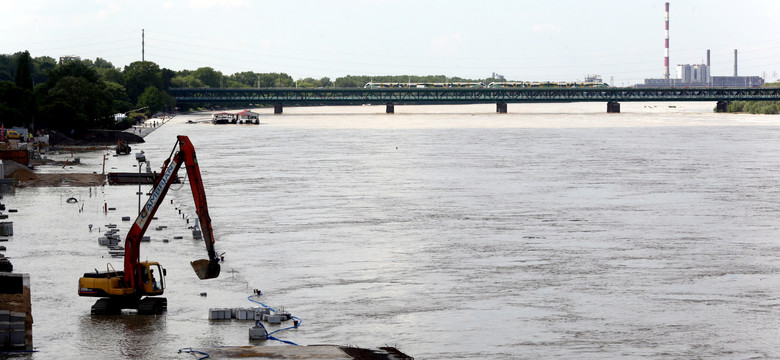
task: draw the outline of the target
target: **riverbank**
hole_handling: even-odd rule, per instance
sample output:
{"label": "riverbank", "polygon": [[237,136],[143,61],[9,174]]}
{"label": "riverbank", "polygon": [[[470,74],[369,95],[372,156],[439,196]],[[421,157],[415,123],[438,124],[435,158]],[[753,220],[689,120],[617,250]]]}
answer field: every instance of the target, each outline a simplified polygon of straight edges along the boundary
{"label": "riverbank", "polygon": [[54,160],[47,157],[31,160],[32,169],[12,161],[5,161],[4,166],[4,177],[13,178],[17,187],[59,187],[63,186],[76,187],[87,187],[100,186],[106,184],[106,175],[101,173],[57,172],[38,172],[33,169],[42,166],[59,166],[63,169],[74,170],[74,166],[79,166],[79,159],[74,155],[83,152],[92,152],[106,149],[106,157],[111,152],[109,145],[114,145],[117,140],[108,140],[109,138],[116,139],[122,139],[132,143],[142,143],[144,138],[168,122],[173,117],[151,118],[140,125],[115,133],[119,135],[92,137],[93,142],[85,141],[74,141],[72,145],[56,147],[58,152],[71,153],[70,159],[60,160]]}

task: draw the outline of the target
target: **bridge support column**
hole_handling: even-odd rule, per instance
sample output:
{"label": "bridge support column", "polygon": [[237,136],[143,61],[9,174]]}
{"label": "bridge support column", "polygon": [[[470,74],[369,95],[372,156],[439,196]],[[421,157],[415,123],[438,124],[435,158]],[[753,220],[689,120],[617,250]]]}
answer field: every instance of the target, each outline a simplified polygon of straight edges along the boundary
{"label": "bridge support column", "polygon": [[274,107],[274,114],[282,114],[283,112],[283,105],[281,104],[275,104]]}
{"label": "bridge support column", "polygon": [[507,113],[507,104],[502,102],[496,104],[496,112],[499,113]]}
{"label": "bridge support column", "polygon": [[393,114],[394,112],[394,104],[386,104],[386,113],[389,114]]}
{"label": "bridge support column", "polygon": [[716,105],[716,112],[719,113],[723,113],[728,112],[728,108],[729,102],[725,101],[718,101]]}
{"label": "bridge support column", "polygon": [[607,113],[620,113],[620,103],[618,102],[611,101],[607,103]]}

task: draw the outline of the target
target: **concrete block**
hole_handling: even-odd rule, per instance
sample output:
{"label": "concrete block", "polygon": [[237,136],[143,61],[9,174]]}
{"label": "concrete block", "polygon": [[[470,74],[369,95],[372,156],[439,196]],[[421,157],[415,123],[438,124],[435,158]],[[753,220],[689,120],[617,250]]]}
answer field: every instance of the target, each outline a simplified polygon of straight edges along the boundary
{"label": "concrete block", "polygon": [[249,329],[249,338],[253,340],[263,340],[267,339],[267,332],[265,328],[261,326],[255,326]]}
{"label": "concrete block", "polygon": [[0,310],[0,322],[5,322],[7,323],[10,319],[10,311],[8,310]]}
{"label": "concrete block", "polygon": [[0,222],[0,235],[8,236],[12,236],[13,234],[13,222]]}
{"label": "concrete block", "polygon": [[249,313],[248,309],[238,309],[238,314],[237,319],[242,320],[248,320],[249,318]]}
{"label": "concrete block", "polygon": [[9,332],[9,344],[13,347],[25,347],[25,332],[22,328],[22,330],[12,331]]}
{"label": "concrete block", "polygon": [[25,313],[23,312],[17,312],[11,311],[10,313],[9,322],[24,322],[25,320]]}
{"label": "concrete block", "polygon": [[223,313],[222,309],[210,309],[209,312],[209,320],[218,320],[223,319]]}

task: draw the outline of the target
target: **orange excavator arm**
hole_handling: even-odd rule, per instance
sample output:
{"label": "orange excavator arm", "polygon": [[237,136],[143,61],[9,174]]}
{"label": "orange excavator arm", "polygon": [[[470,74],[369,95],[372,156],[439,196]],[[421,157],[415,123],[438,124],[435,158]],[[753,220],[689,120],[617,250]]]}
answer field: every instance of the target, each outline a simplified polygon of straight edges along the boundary
{"label": "orange excavator arm", "polygon": [[139,287],[140,281],[138,271],[140,259],[140,242],[150,223],[172,183],[175,175],[183,163],[187,171],[198,217],[205,241],[208,255],[208,259],[195,260],[191,264],[200,279],[207,279],[219,277],[220,268],[214,247],[214,240],[211,222],[208,212],[204,188],[194,148],[187,136],[179,135],[177,139],[178,152],[175,145],[169,157],[162,166],[162,171],[155,180],[154,189],[146,203],[141,210],[127,235],[125,242],[124,279],[125,283],[134,289]]}

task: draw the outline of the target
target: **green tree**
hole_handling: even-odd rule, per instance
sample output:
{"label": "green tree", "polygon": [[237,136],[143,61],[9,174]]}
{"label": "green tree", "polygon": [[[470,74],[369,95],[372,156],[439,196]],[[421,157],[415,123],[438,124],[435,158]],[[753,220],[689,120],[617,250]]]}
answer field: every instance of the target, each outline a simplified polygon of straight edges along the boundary
{"label": "green tree", "polygon": [[93,66],[96,68],[101,69],[99,68],[106,69],[114,69],[114,67],[112,63],[106,60],[99,57],[94,61]]}
{"label": "green tree", "polygon": [[160,90],[165,91],[167,91],[167,89],[171,88],[172,84],[172,79],[176,76],[176,72],[172,70],[165,68],[164,67],[161,71],[162,87]]}
{"label": "green tree", "polygon": [[101,80],[108,82],[112,82],[120,84],[124,84],[124,78],[122,73],[119,69],[115,68],[96,68],[96,70],[100,76]]}
{"label": "green tree", "polygon": [[185,76],[178,76],[174,77],[171,81],[171,87],[176,88],[202,88],[207,87],[200,80],[195,78],[193,75],[190,74]]}
{"label": "green tree", "polygon": [[15,77],[15,85],[23,90],[22,98],[18,100],[17,106],[20,110],[21,114],[21,119],[18,119],[25,125],[29,124],[32,125],[34,120],[35,107],[35,99],[33,91],[32,68],[31,58],[28,51],[24,51],[18,58],[18,60]]}
{"label": "green tree", "polygon": [[310,77],[296,81],[296,87],[301,88],[311,88],[320,87],[319,85],[319,81]]}
{"label": "green tree", "polygon": [[348,75],[344,77],[337,78],[335,82],[335,86],[341,88],[357,88],[362,87],[372,79],[367,76],[358,76]]}
{"label": "green tree", "polygon": [[56,66],[48,72],[48,81],[46,84],[48,88],[53,88],[62,79],[66,77],[77,77],[82,78],[91,83],[96,83],[99,81],[100,77],[96,71],[82,62],[74,61],[70,61]]}
{"label": "green tree", "polygon": [[14,63],[13,59],[11,55],[2,54],[0,57],[0,81],[13,81],[14,79],[15,70]]}
{"label": "green tree", "polygon": [[199,80],[208,87],[215,88],[219,88],[223,83],[223,76],[221,72],[216,71],[210,67],[202,67],[195,70],[192,74],[195,78]]}
{"label": "green tree", "polygon": [[17,66],[15,74],[15,84],[20,88],[32,91],[33,90],[32,71],[32,65],[30,55],[28,51],[24,51],[18,59]]}
{"label": "green tree", "polygon": [[147,114],[152,114],[158,112],[164,108],[166,104],[166,102],[163,96],[163,93],[153,86],[148,86],[145,90],[139,97],[137,105],[138,109],[139,108],[147,107]]}
{"label": "green tree", "polygon": [[0,81],[0,122],[6,126],[20,126],[24,125],[26,119],[29,119],[29,114],[25,113],[26,107],[19,105],[24,103],[30,99],[30,95],[28,91],[17,86],[12,81]]}
{"label": "green tree", "polygon": [[[42,108],[42,116],[48,123],[48,127],[52,127],[76,136],[82,136],[87,129],[94,128],[107,128],[113,124],[112,111],[111,107],[112,101],[102,84],[97,82],[92,82],[83,77],[65,76],[47,91],[47,100]],[[59,109],[65,113],[58,113]]]}
{"label": "green tree", "polygon": [[129,100],[126,90],[124,86],[115,82],[104,81],[104,86],[108,95],[111,100],[112,113],[126,112],[132,109],[133,107]]}
{"label": "green tree", "polygon": [[147,61],[136,61],[125,67],[123,73],[124,83],[131,103],[137,103],[139,96],[144,92],[147,87],[152,86],[156,87],[158,89],[162,89],[162,73],[160,67],[155,63]]}
{"label": "green tree", "polygon": [[295,83],[291,76],[284,73],[263,73],[258,75],[259,86],[262,88],[283,87],[294,87]]}
{"label": "green tree", "polygon": [[34,85],[38,85],[46,83],[48,80],[47,74],[56,67],[57,63],[55,59],[51,57],[47,56],[41,56],[33,59],[33,81]]}

